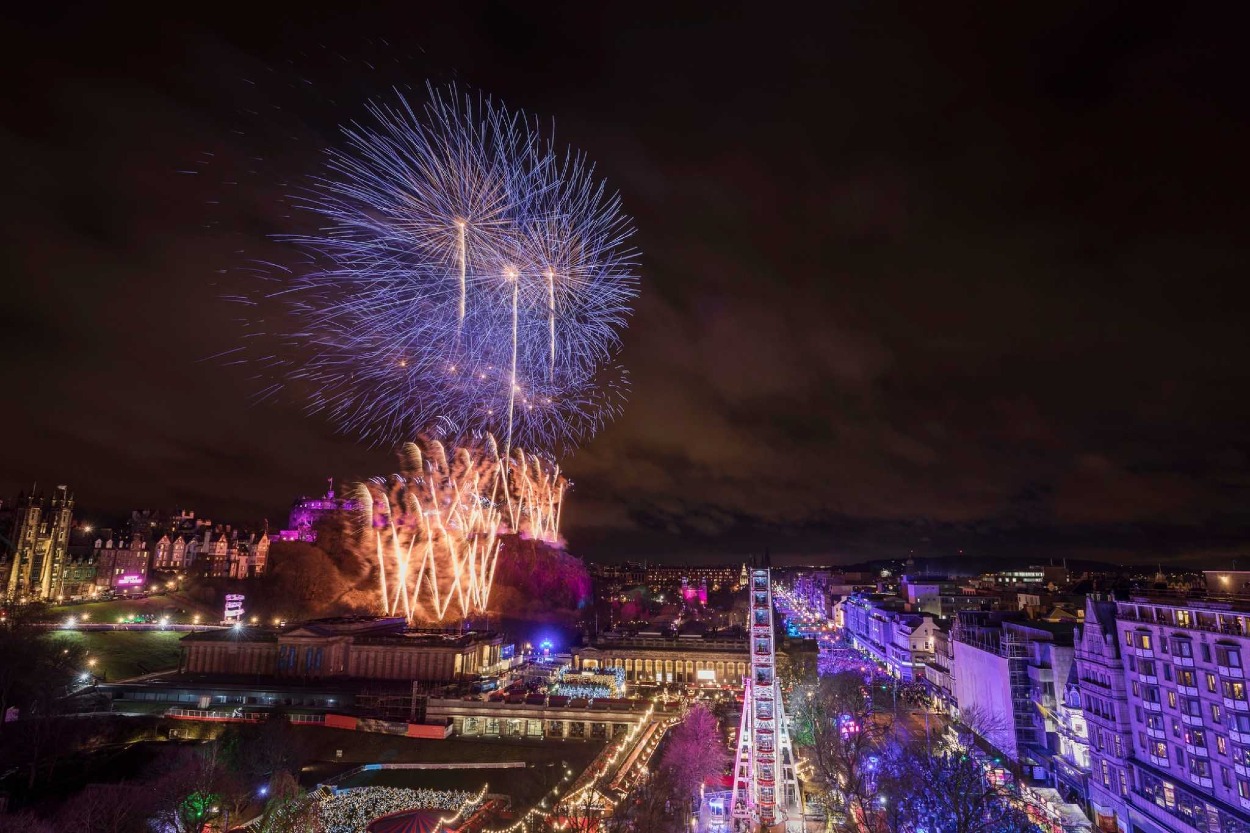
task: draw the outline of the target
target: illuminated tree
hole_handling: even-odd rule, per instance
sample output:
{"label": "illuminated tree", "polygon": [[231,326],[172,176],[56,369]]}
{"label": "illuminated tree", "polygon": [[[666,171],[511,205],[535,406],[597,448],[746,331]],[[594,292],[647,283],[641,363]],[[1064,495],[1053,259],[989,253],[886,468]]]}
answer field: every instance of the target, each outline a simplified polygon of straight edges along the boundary
{"label": "illuminated tree", "polygon": [[254,833],[321,833],[324,829],[316,799],[305,792],[289,772],[280,772],[268,783],[268,799],[261,815],[254,827]]}
{"label": "illuminated tree", "polygon": [[848,670],[822,679],[817,687],[797,694],[793,713],[796,726],[795,742],[802,747],[800,755],[811,765],[813,783],[828,811],[843,815],[860,829],[870,830],[880,808],[878,800],[883,780],[889,771],[885,766],[889,740],[893,731],[893,722],[889,714],[876,711],[860,673]]}
{"label": "illuminated tree", "polygon": [[935,755],[927,754],[922,746],[910,746],[901,749],[891,762],[892,773],[888,787],[883,786],[879,817],[883,831],[890,833],[921,833],[938,830],[944,833],[1040,833],[1039,828],[1030,821],[1009,787],[988,777],[985,761],[957,750]]}
{"label": "illuminated tree", "polygon": [[693,796],[707,779],[723,775],[729,763],[728,750],[719,728],[717,719],[704,703],[695,703],[687,712],[681,723],[671,730],[660,766],[661,774],[672,786],[679,796]]}

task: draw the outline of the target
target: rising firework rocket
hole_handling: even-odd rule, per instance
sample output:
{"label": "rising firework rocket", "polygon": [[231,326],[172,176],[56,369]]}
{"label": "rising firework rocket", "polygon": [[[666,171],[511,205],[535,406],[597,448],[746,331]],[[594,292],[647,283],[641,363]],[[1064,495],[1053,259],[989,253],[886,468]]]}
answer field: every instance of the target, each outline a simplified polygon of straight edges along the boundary
{"label": "rising firework rocket", "polygon": [[382,610],[388,615],[402,615],[411,620],[442,620],[450,614],[464,619],[487,610],[503,537],[517,535],[555,545],[559,543],[560,505],[568,484],[556,466],[517,449],[502,455],[494,439],[488,436],[478,446],[448,449],[434,439],[402,446],[400,473],[362,483],[358,497],[365,545],[372,550],[377,563]]}

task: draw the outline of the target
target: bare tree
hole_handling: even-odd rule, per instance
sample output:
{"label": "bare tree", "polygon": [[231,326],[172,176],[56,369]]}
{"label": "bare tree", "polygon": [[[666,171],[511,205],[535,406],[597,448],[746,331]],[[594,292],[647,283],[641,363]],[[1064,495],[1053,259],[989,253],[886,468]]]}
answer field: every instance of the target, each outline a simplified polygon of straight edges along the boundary
{"label": "bare tree", "polygon": [[16,814],[0,814],[0,833],[57,833],[58,827],[28,811]]}
{"label": "bare tree", "polygon": [[151,811],[151,795],[141,787],[127,783],[113,784],[90,784],[66,802],[57,814],[57,828],[64,830],[92,831],[96,833],[137,833],[146,829],[147,818]]}
{"label": "bare tree", "polygon": [[890,763],[891,775],[882,793],[888,799],[880,803],[880,818],[889,833],[918,833],[922,830],[939,830],[943,833],[1041,833],[1017,804],[1009,788],[987,777],[984,763],[974,755],[955,750],[931,756],[918,746],[902,748]]}
{"label": "bare tree", "polygon": [[184,748],[172,751],[157,761],[153,768],[153,778],[146,783],[153,803],[153,819],[160,829],[177,833],[198,833],[208,821],[220,813],[218,789],[222,767],[217,744],[209,744],[197,749]]}
{"label": "bare tree", "polygon": [[995,711],[982,705],[972,704],[960,708],[959,724],[956,728],[960,747],[971,748],[975,743],[973,736],[978,737],[991,746],[1000,748],[1005,739],[1013,737],[1013,719],[1010,711]]}
{"label": "bare tree", "polygon": [[610,810],[610,804],[601,793],[593,788],[588,787],[559,802],[550,815],[530,823],[529,833],[603,833],[610,828],[610,821],[606,820]]}
{"label": "bare tree", "polygon": [[814,689],[799,697],[794,716],[797,742],[803,745],[802,756],[811,764],[813,781],[828,810],[845,815],[850,823],[862,830],[870,830],[879,810],[878,798],[884,773],[884,759],[893,725],[890,715],[876,711],[861,675],[853,670],[826,678]]}
{"label": "bare tree", "polygon": [[680,810],[685,797],[679,797],[661,773],[654,773],[649,777],[644,778],[627,794],[618,801],[613,812],[612,822],[614,829],[653,833],[683,833],[686,827]]}

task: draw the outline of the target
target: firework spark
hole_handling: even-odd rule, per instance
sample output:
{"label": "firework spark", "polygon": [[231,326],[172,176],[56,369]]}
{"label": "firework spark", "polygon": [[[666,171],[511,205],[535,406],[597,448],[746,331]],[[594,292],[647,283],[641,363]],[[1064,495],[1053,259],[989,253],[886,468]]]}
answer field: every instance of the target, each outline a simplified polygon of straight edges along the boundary
{"label": "firework spark", "polygon": [[401,453],[401,472],[386,478],[376,478],[360,486],[359,501],[365,547],[371,550],[378,566],[380,600],[386,615],[403,615],[410,620],[443,620],[449,616],[467,617],[487,609],[503,537],[521,535],[555,545],[559,540],[560,507],[567,483],[557,467],[517,449],[502,455],[493,437],[488,436],[474,446],[448,449],[436,439],[403,445]]}
{"label": "firework spark", "polygon": [[622,401],[627,378],[614,359],[636,290],[636,252],[627,245],[633,223],[581,154],[558,152],[533,119],[483,98],[460,94],[454,89],[431,93],[424,107],[415,109],[402,97],[368,106],[369,121],[344,127],[345,146],[330,151],[325,171],[297,200],[316,219],[317,231],[286,237],[309,257],[274,296],[291,303],[298,325],[284,340],[291,350],[278,364],[286,381],[310,392],[310,410],[326,412],[345,429],[384,445],[431,433],[454,443],[494,432],[507,451],[516,446],[553,454],[569,449],[614,416]]}

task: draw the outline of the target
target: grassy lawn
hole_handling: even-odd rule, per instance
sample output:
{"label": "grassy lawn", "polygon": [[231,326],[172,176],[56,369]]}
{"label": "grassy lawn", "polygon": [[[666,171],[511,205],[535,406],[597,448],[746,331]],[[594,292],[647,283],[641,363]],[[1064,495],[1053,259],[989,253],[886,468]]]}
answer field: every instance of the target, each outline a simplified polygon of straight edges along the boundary
{"label": "grassy lawn", "polygon": [[175,623],[191,623],[194,616],[199,615],[202,622],[216,622],[220,617],[220,611],[214,612],[206,610],[182,597],[175,595],[162,595],[130,600],[121,599],[72,605],[57,605],[46,607],[47,617],[61,622],[71,615],[81,621],[85,615],[88,621],[96,623],[115,623],[120,618],[127,618],[136,615],[151,615],[157,618],[168,615]]}
{"label": "grassy lawn", "polygon": [[111,682],[152,672],[176,668],[179,660],[179,640],[185,633],[162,631],[81,631],[59,630],[49,633],[48,638],[66,645],[77,644],[84,646],[89,659],[96,659],[95,664],[89,664],[89,670]]}

